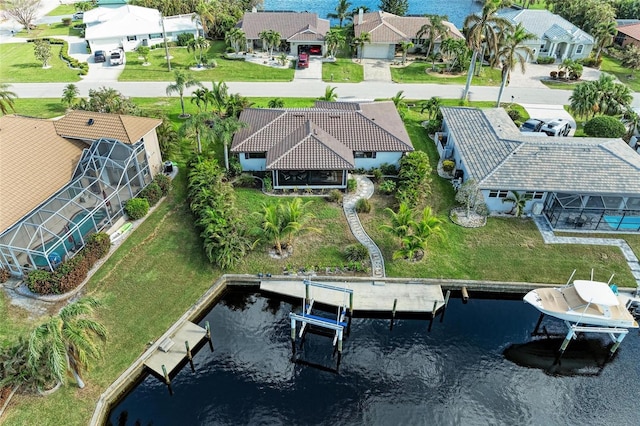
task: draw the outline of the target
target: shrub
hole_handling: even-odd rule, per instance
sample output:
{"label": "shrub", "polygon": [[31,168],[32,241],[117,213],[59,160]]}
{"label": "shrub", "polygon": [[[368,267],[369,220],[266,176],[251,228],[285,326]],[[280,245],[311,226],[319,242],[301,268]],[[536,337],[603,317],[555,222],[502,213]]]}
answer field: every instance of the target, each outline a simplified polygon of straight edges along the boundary
{"label": "shrub", "polygon": [[415,207],[423,200],[430,191],[431,174],[432,170],[429,161],[428,155],[422,151],[414,151],[401,158],[400,165],[400,169],[398,177],[398,189],[396,193],[396,198],[399,202],[403,202],[407,203],[409,207]]}
{"label": "shrub", "polygon": [[130,220],[135,220],[139,219],[143,217],[148,213],[149,209],[149,203],[146,199],[142,198],[134,198],[127,201],[125,205],[125,211],[128,216]]}
{"label": "shrub", "polygon": [[231,46],[227,46],[225,50],[226,50],[226,53],[235,53],[235,49]]}
{"label": "shrub", "polygon": [[391,180],[385,180],[380,184],[379,189],[382,192],[386,194],[390,194],[394,192],[395,192],[397,186],[395,181]]}
{"label": "shrub", "polygon": [[455,166],[455,162],[451,160],[444,160],[442,164],[442,167],[445,172],[450,173],[454,170]]}
{"label": "shrub", "polygon": [[0,283],[4,283],[8,281],[11,275],[9,269],[5,268],[0,268]]}
{"label": "shrub", "polygon": [[371,210],[371,205],[368,199],[364,198],[360,198],[356,203],[355,208],[356,212],[361,213],[369,213]]}
{"label": "shrub", "polygon": [[71,26],[72,22],[72,18],[66,17],[61,19],[62,23],[65,26]]}
{"label": "shrub", "polygon": [[383,176],[383,172],[379,168],[375,168],[372,172],[373,176],[373,180],[376,182],[380,182],[382,180]]}
{"label": "shrub", "polygon": [[558,77],[558,72],[556,71],[551,71],[550,73],[550,77],[553,79],[557,79]]}
{"label": "shrub", "polygon": [[507,112],[512,121],[517,122],[519,122],[521,119],[522,118],[519,111],[515,109],[511,109],[511,108],[507,110]]}
{"label": "shrub", "polygon": [[397,167],[392,164],[384,163],[380,166],[381,172],[382,170],[383,175],[396,175],[397,173]]}
{"label": "shrub", "polygon": [[247,188],[251,188],[255,186],[255,181],[254,177],[250,174],[244,173],[237,177],[235,181],[235,186],[237,186]]}
{"label": "shrub", "polygon": [[145,187],[138,195],[138,198],[147,199],[149,206],[154,206],[161,199],[163,194],[161,189],[159,185],[154,181],[153,181]]}
{"label": "shrub", "polygon": [[332,189],[334,190],[331,190],[327,198],[330,202],[341,203],[343,199],[343,194],[340,190],[336,189]]}
{"label": "shrub", "polygon": [[433,120],[428,120],[422,123],[423,127],[427,130],[427,134],[434,134],[439,131],[442,127],[442,123],[441,120],[435,119],[431,119]]}
{"label": "shrub", "polygon": [[228,173],[231,177],[235,176],[239,176],[242,172],[242,166],[237,156],[234,156],[230,158],[229,164],[229,168]]}
{"label": "shrub", "polygon": [[566,74],[566,72],[564,71],[559,71],[558,74],[558,78],[563,79],[565,78]]}
{"label": "shrub", "polygon": [[348,261],[353,262],[358,262],[368,259],[369,255],[367,248],[363,245],[358,243],[359,244],[352,244],[345,247],[345,256]]}
{"label": "shrub", "polygon": [[602,116],[597,116],[585,123],[584,127],[584,131],[588,136],[597,137],[620,138],[626,133],[626,129],[623,123],[618,119],[612,116],[600,115]]}
{"label": "shrub", "polygon": [[594,68],[598,68],[601,64],[602,60],[596,61],[596,59],[592,57],[590,57],[582,60],[582,64],[585,66]]}
{"label": "shrub", "polygon": [[273,188],[272,180],[271,177],[267,176],[268,177],[265,177],[263,181],[264,187],[264,191],[267,192],[272,192]]}
{"label": "shrub", "polygon": [[154,178],[154,182],[157,184],[161,191],[162,196],[166,196],[170,191],[172,186],[172,183],[170,178],[163,174],[159,173]]}
{"label": "shrub", "polygon": [[356,179],[350,178],[349,178],[347,182],[347,192],[355,192],[357,189],[357,183]]}
{"label": "shrub", "polygon": [[555,62],[555,58],[553,57],[538,57],[537,59],[537,63],[540,64],[551,64]]}
{"label": "shrub", "polygon": [[184,47],[188,45],[190,40],[194,39],[194,34],[190,33],[182,33],[177,36],[177,45],[183,47]]}

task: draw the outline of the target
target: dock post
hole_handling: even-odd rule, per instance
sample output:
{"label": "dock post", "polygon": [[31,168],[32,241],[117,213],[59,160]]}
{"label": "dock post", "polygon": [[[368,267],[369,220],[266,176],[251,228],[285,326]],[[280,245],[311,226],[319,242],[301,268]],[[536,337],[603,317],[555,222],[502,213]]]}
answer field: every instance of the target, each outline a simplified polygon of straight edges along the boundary
{"label": "dock post", "polygon": [[[308,280],[304,280],[305,288],[305,305],[310,298],[310,295],[309,284]],[[303,305],[303,309],[306,310],[306,306],[304,306]]]}
{"label": "dock post", "polygon": [[462,300],[465,305],[468,301],[469,299],[469,295],[466,286],[463,286],[461,290]]}
{"label": "dock post", "polygon": [[437,300],[435,300],[434,303],[432,310],[432,314],[429,325],[428,331],[431,332],[433,321],[435,317],[437,306]]}
{"label": "dock post", "polygon": [[614,355],[617,350],[619,346],[625,337],[627,335],[622,333],[617,336],[617,337],[614,344],[610,350],[610,357]]}
{"label": "dock post", "polygon": [[447,290],[444,301],[444,306],[441,313],[440,317],[440,321],[441,323],[443,322],[447,306],[448,306],[449,298],[450,298],[451,290]]}
{"label": "dock post", "polygon": [[195,368],[194,366],[193,359],[189,343],[186,339],[185,341],[186,355],[191,367],[193,373],[194,371],[195,373]]}
{"label": "dock post", "polygon": [[397,298],[395,298],[393,303],[392,314],[392,318],[390,324],[390,330],[394,329],[393,328],[395,318],[396,314],[397,302]]}
{"label": "dock post", "polygon": [[338,353],[337,366],[339,367],[341,360],[343,345],[343,331],[341,328],[338,332],[338,346],[337,344],[338,349]]}
{"label": "dock post", "polygon": [[574,335],[574,331],[570,328],[561,346],[557,356],[556,359],[555,363],[558,363],[566,350],[571,340]]}
{"label": "dock post", "polygon": [[531,336],[537,336],[539,333],[539,328],[543,319],[545,314],[543,313],[541,313],[537,322],[534,330],[531,334]]}
{"label": "dock post", "polygon": [[169,391],[171,397],[173,394],[171,386],[171,381],[167,372],[166,367],[163,363],[161,367],[163,367],[162,368],[164,379]]}
{"label": "dock post", "polygon": [[291,334],[292,354],[294,358],[296,350],[295,348],[296,330],[296,320],[293,318],[291,318]]}
{"label": "dock post", "polygon": [[212,342],[210,327],[209,321],[206,321],[205,324],[206,333],[206,337],[208,341],[211,352],[215,351],[214,350],[214,348]]}
{"label": "dock post", "polygon": [[353,316],[353,292],[349,293],[349,315],[352,316]]}

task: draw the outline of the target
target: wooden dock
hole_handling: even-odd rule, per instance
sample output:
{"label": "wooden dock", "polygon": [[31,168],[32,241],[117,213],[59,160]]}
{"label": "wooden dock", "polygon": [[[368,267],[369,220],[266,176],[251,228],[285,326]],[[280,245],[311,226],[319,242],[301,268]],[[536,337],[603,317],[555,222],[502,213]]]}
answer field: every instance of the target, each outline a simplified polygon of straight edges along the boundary
{"label": "wooden dock", "polygon": [[[436,306],[436,311],[443,307],[445,303],[441,286],[436,284],[386,282],[382,280],[361,282],[316,281],[320,283],[353,290],[353,311],[376,312],[392,312],[394,305],[394,300],[397,299],[396,313],[418,313],[431,314],[434,308],[434,301]],[[290,297],[302,299],[305,295],[305,286],[302,279],[294,281],[263,280],[259,283],[261,290]],[[319,303],[331,306],[349,306],[348,296],[337,292],[321,288],[311,287],[309,297]]]}
{"label": "wooden dock", "polygon": [[[179,364],[185,360],[187,356],[185,342],[187,340],[192,351],[206,336],[206,330],[203,328],[189,321],[185,321],[170,338],[162,342],[156,350],[144,363],[145,366],[161,377],[163,377],[163,373],[162,366],[165,366],[169,375]],[[163,348],[167,349],[166,352]]]}

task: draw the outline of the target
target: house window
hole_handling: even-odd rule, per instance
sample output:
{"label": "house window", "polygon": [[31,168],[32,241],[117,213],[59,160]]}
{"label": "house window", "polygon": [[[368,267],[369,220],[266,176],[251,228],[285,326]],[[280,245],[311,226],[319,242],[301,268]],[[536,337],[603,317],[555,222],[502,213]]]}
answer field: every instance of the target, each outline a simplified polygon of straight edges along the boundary
{"label": "house window", "polygon": [[489,194],[489,198],[504,198],[508,195],[508,191],[504,190],[490,190]]}
{"label": "house window", "polygon": [[576,50],[576,54],[581,54],[583,51],[583,47],[585,46],[581,45],[578,45],[577,49]]}
{"label": "house window", "polygon": [[266,152],[256,152],[252,153],[245,153],[245,159],[265,159],[266,157]]}
{"label": "house window", "polygon": [[157,39],[162,38],[162,34],[160,33],[156,33],[154,34],[149,34],[149,39]]}
{"label": "house window", "polygon": [[542,199],[544,195],[544,192],[534,191],[529,191],[525,193],[525,195],[526,197],[531,200]]}
{"label": "house window", "polygon": [[127,41],[135,41],[137,40],[137,36],[133,35],[134,36],[127,36]]}
{"label": "house window", "polygon": [[376,158],[376,152],[369,152],[357,151],[355,152],[354,153],[354,157],[357,158]]}

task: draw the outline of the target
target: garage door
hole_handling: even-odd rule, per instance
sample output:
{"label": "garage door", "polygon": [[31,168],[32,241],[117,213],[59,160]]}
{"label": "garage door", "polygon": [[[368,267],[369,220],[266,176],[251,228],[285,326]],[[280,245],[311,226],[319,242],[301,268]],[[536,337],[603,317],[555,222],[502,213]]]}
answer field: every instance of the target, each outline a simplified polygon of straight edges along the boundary
{"label": "garage door", "polygon": [[365,44],[364,49],[364,53],[363,58],[381,59],[389,59],[390,45],[386,44]]}

